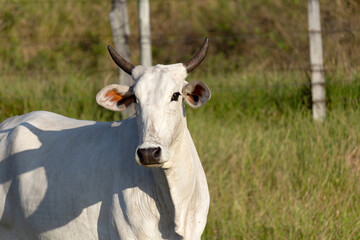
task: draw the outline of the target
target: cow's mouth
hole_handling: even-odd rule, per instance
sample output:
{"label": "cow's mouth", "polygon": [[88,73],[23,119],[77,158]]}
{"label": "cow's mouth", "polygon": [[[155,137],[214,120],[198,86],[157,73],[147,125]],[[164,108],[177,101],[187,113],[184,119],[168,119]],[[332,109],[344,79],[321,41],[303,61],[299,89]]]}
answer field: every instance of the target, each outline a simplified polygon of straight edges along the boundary
{"label": "cow's mouth", "polygon": [[142,166],[149,168],[161,168],[164,164],[163,163],[159,164],[143,164],[141,163]]}

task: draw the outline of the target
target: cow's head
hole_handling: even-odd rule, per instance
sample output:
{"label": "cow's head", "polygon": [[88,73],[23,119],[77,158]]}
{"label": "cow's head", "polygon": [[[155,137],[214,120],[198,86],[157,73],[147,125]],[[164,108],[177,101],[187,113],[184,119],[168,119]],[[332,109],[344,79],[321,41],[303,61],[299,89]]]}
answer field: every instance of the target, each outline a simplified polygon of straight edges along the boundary
{"label": "cow's head", "polygon": [[177,143],[186,126],[184,101],[194,108],[198,108],[207,102],[211,98],[211,93],[208,87],[203,83],[199,81],[195,81],[189,83],[185,81],[187,74],[196,68],[202,61],[206,55],[208,47],[208,39],[206,38],[201,48],[196,55],[187,62],[183,63],[168,65],[158,65],[151,67],[139,66],[135,66],[125,60],[110,46],[107,47],[113,59],[118,66],[126,72],[131,75],[135,83],[131,86],[114,84],[104,87],[97,95],[96,99],[98,104],[110,110],[117,111],[121,111],[127,108],[131,104],[135,104],[137,122],[139,139],[139,144],[135,154],[137,163],[149,167],[160,167],[169,161],[172,147]]}

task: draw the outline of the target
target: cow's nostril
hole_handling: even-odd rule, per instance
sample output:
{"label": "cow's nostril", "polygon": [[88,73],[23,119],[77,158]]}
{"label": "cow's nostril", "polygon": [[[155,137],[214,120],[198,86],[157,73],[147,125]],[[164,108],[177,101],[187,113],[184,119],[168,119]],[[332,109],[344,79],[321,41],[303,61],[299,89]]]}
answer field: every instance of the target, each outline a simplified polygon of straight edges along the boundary
{"label": "cow's nostril", "polygon": [[152,154],[152,155],[155,160],[159,160],[161,155],[161,148],[159,147],[155,148],[154,149],[154,150]]}
{"label": "cow's nostril", "polygon": [[143,160],[143,154],[141,153],[141,149],[138,149],[137,152],[137,154],[140,160]]}

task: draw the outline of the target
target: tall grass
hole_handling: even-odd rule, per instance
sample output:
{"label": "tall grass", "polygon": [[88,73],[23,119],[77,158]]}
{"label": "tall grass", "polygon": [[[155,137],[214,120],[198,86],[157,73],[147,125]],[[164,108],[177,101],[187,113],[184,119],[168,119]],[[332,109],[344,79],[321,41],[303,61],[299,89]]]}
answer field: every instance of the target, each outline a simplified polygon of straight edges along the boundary
{"label": "tall grass", "polygon": [[[212,99],[204,107],[195,110],[187,108],[188,124],[206,172],[211,196],[211,207],[203,239],[360,239],[360,129],[359,118],[360,82],[357,64],[359,60],[359,33],[356,29],[358,22],[359,2],[354,0],[333,1],[324,0],[321,4],[323,22],[325,59],[327,71],[327,118],[324,124],[317,124],[312,120],[309,78],[305,73],[295,71],[269,72],[264,69],[293,68],[307,66],[308,58],[306,10],[306,1],[290,0],[253,0],[198,0],[165,1],[151,0],[154,63],[169,63],[184,61],[198,48],[205,35],[210,36],[210,50],[207,59],[195,73],[189,76],[189,80],[202,80],[212,88]],[[116,82],[116,71],[106,51],[106,45],[112,42],[107,16],[112,1],[53,1],[0,0],[0,121],[12,116],[35,110],[48,110],[74,118],[110,121],[122,119],[120,115],[96,106],[95,95],[105,85]],[[136,1],[128,1],[130,23],[133,34],[131,38],[132,63],[138,64]],[[326,32],[337,29],[342,31]]]}
{"label": "tall grass", "polygon": [[[212,90],[213,96],[210,102],[200,109],[187,108],[188,124],[206,172],[211,196],[211,204],[208,222],[203,239],[358,239],[360,235],[360,139],[359,111],[360,85],[356,76],[353,83],[343,82],[341,78],[328,78],[329,109],[325,124],[318,124],[313,121],[308,103],[308,81],[304,73],[237,73],[227,75],[189,76],[189,81],[196,79],[206,82]],[[115,71],[110,74],[91,74],[84,72],[53,76],[45,74],[32,77],[18,76],[11,78],[0,77],[0,120],[13,115],[35,110],[49,110],[75,118],[109,121],[121,119],[120,115],[112,113],[97,106],[94,98],[97,91],[117,77]]]}
{"label": "tall grass", "polygon": [[[211,205],[208,225],[203,239],[358,239],[360,235],[360,208],[358,204],[360,197],[360,128],[358,121],[360,115],[358,104],[360,98],[359,83],[342,83],[340,79],[328,79],[329,83],[328,90],[331,101],[326,122],[322,125],[314,122],[307,104],[302,97],[306,97],[306,86],[286,87],[286,81],[294,81],[294,78],[277,76],[269,81],[285,81],[282,85],[267,88],[262,85],[250,87],[244,89],[242,75],[228,77],[236,91],[218,91],[215,86],[213,97],[208,106],[188,114],[189,126],[206,170],[211,194]],[[252,81],[262,82],[264,76],[260,76]]]}
{"label": "tall grass", "polygon": [[[290,0],[231,0],[203,0],[195,1],[189,0],[173,1],[151,0],[151,19],[154,63],[168,63],[184,61],[198,48],[205,36],[209,36],[211,43],[209,58],[212,62],[206,67],[217,73],[219,67],[228,71],[232,71],[249,67],[257,69],[270,68],[295,68],[308,66],[308,46],[306,1]],[[75,65],[81,69],[97,67],[103,69],[108,59],[105,46],[113,41],[107,15],[111,8],[111,1],[92,0],[88,1],[68,0],[64,1],[46,0],[29,1],[23,0],[0,0],[1,7],[0,12],[0,69],[8,71],[54,69],[61,70],[70,68]],[[339,68],[351,72],[352,68],[357,68],[359,45],[359,32],[357,27],[360,22],[357,14],[360,9],[360,3],[355,0],[345,0],[339,1],[323,0],[321,4],[323,28],[325,63],[328,68]],[[139,63],[138,39],[137,1],[127,1],[131,28],[130,47],[132,55],[132,62]]]}

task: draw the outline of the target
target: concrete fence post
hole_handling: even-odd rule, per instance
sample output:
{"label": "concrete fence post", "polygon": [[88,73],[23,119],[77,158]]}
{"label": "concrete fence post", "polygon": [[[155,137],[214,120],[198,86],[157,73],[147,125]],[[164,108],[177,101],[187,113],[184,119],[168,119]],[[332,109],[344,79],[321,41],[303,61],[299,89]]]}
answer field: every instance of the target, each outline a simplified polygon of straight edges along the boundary
{"label": "concrete fence post", "polygon": [[147,66],[151,66],[152,64],[152,54],[151,43],[150,22],[150,7],[149,0],[138,0],[138,14],[139,22],[140,44],[140,59],[141,65]]}
{"label": "concrete fence post", "polygon": [[323,63],[323,58],[322,35],[321,30],[320,9],[320,5],[318,0],[308,0],[308,23],[310,52],[311,72],[312,98],[312,107],[313,117],[316,121],[323,122],[326,116],[326,108],[325,87],[325,83]]}

